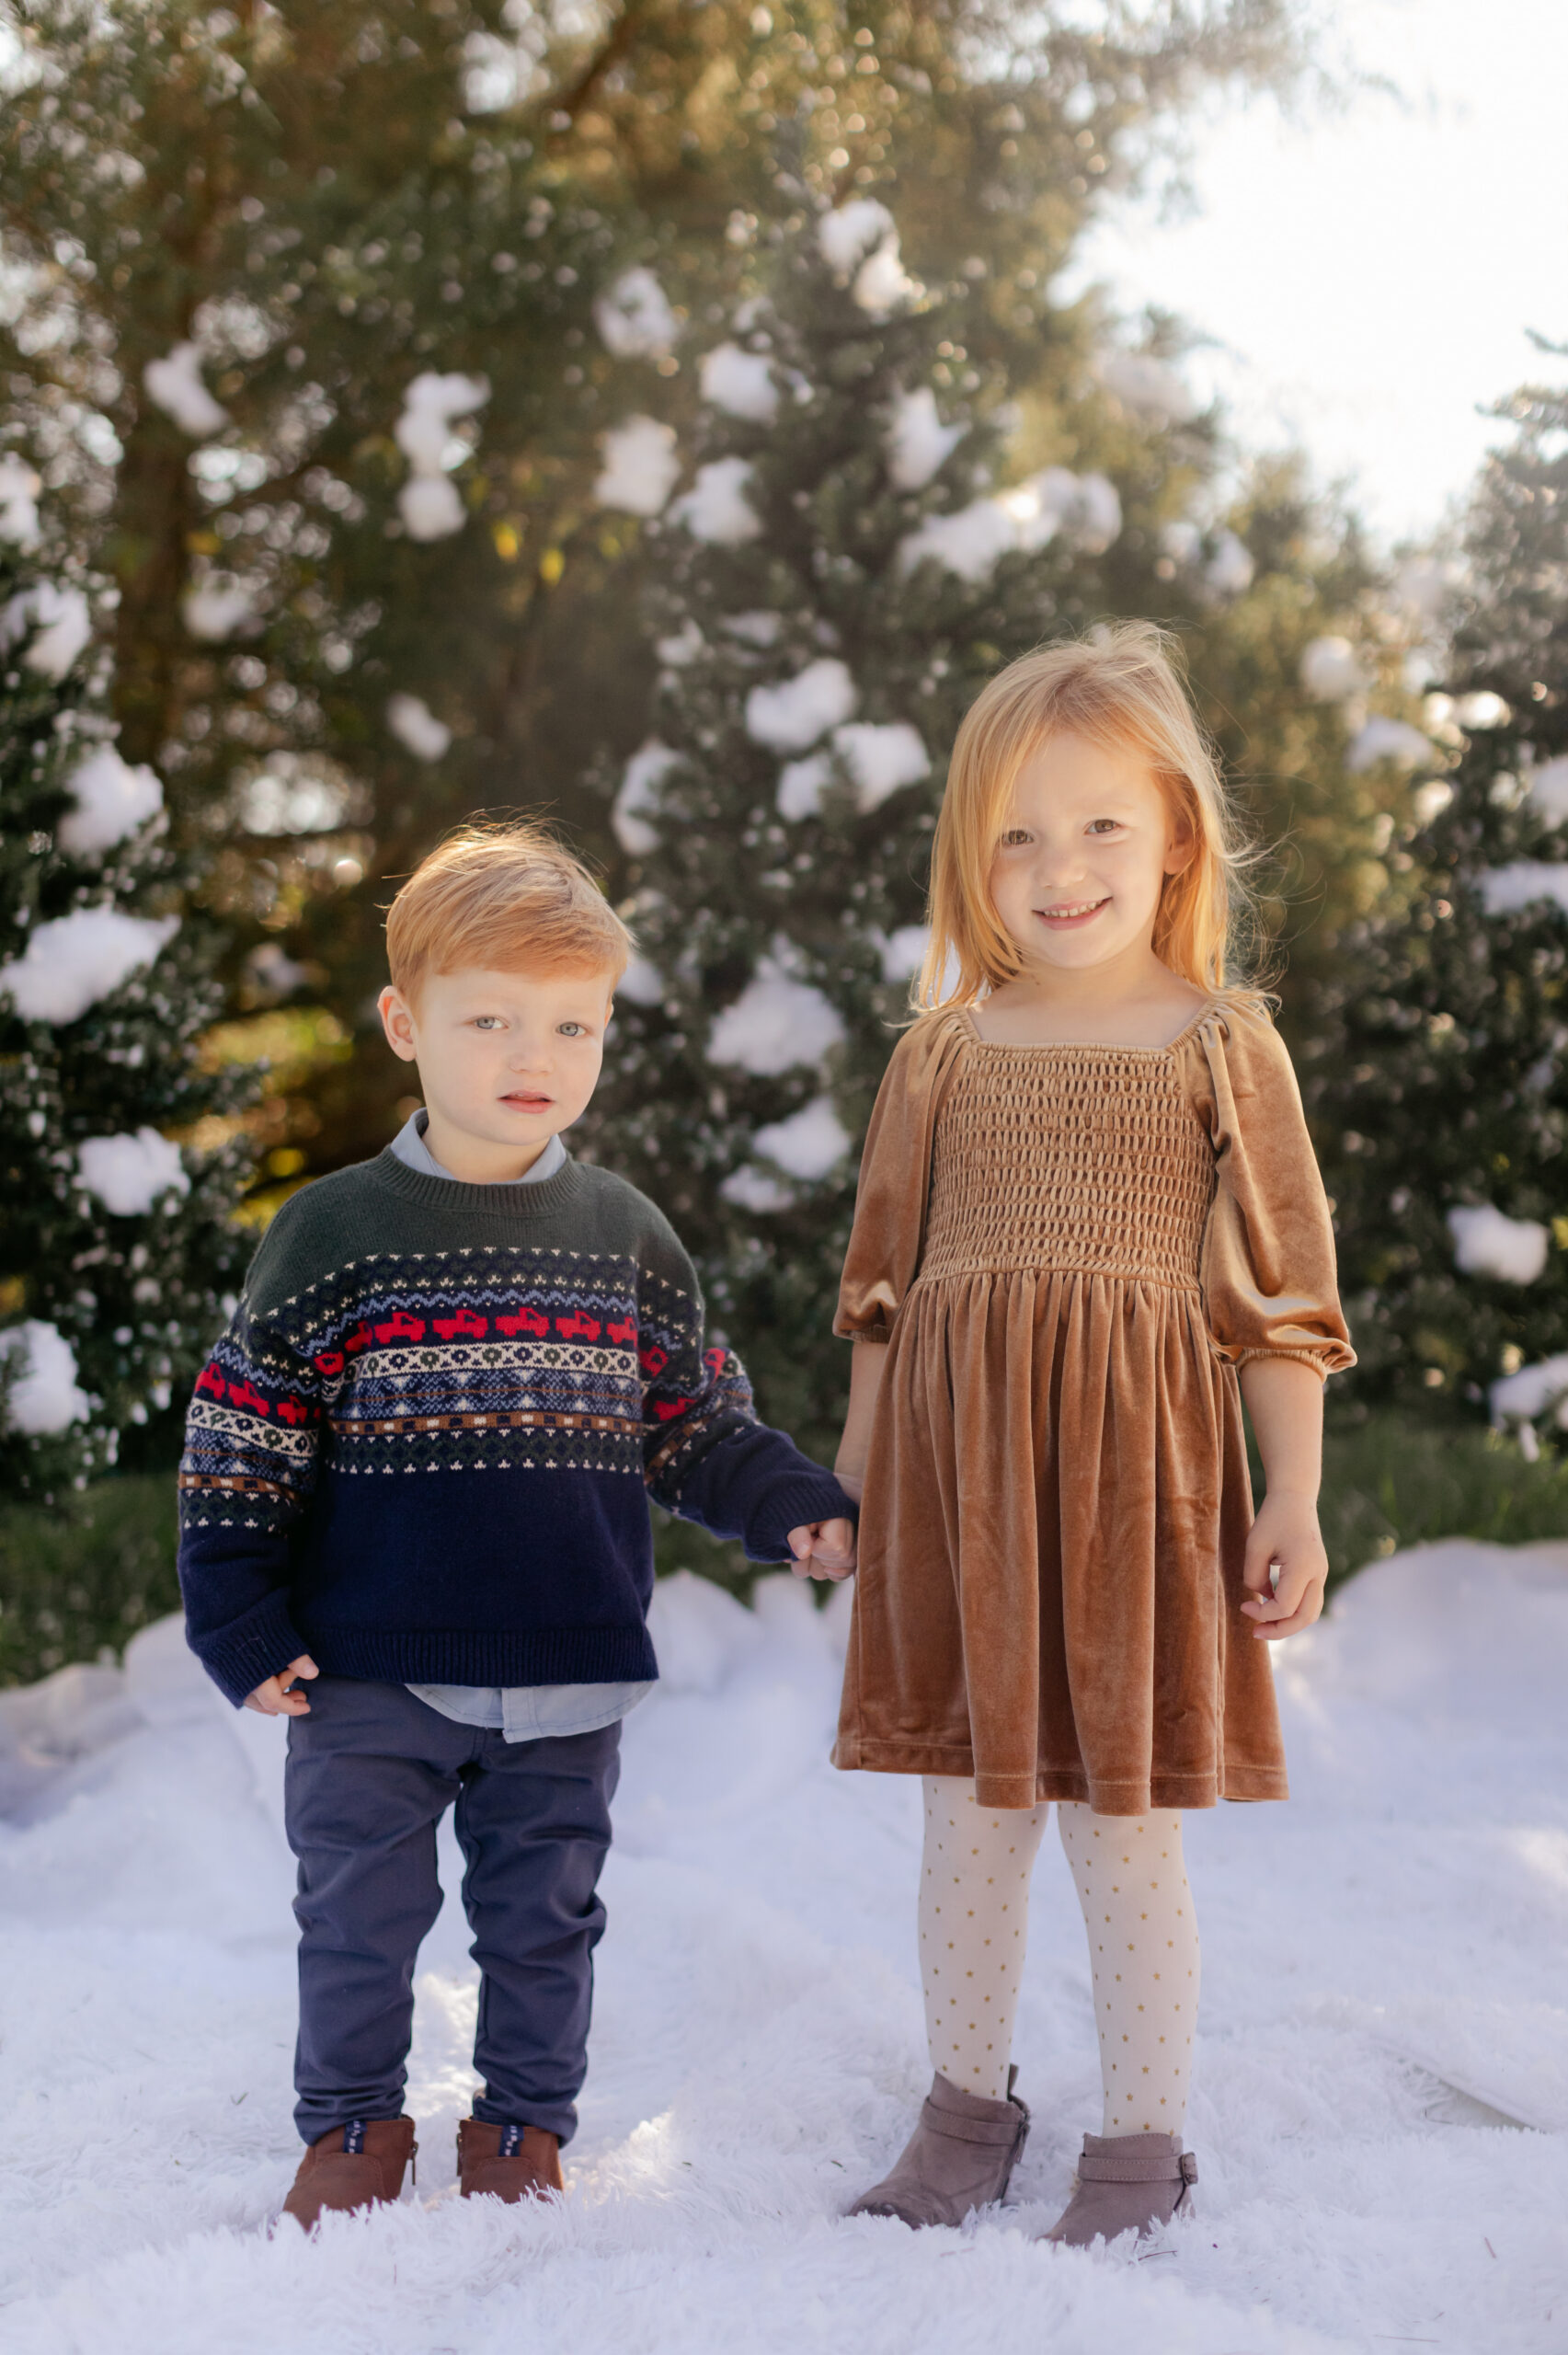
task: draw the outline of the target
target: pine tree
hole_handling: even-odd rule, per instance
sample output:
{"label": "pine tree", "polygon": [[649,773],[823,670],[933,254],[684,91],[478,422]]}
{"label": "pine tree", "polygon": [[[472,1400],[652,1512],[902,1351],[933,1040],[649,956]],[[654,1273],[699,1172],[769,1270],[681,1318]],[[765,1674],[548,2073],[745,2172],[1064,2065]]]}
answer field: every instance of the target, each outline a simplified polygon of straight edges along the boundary
{"label": "pine tree", "polygon": [[1411,904],[1352,932],[1337,996],[1334,1057],[1312,1095],[1326,1136],[1336,1143],[1330,1179],[1338,1200],[1344,1276],[1361,1365],[1360,1394],[1484,1407],[1494,1383],[1553,1359],[1557,1368],[1497,1396],[1500,1410],[1536,1417],[1568,1385],[1568,396],[1528,387],[1500,410],[1516,431],[1484,467],[1471,512],[1446,693],[1427,706],[1436,740],[1427,778],[1414,785],[1402,829]]}
{"label": "pine tree", "polygon": [[[687,487],[648,531],[650,627],[663,662],[649,736],[616,786],[615,822],[633,862],[631,913],[645,952],[621,995],[601,1146],[656,1194],[698,1244],[716,1315],[740,1336],[768,1412],[825,1447],[845,1373],[828,1326],[852,1209],[857,1147],[921,959],[924,877],[945,763],[960,715],[998,665],[1039,641],[1118,613],[1162,615],[1211,651],[1251,594],[1252,630],[1231,638],[1230,669],[1276,680],[1281,638],[1290,672],[1325,595],[1348,593],[1356,563],[1331,548],[1330,580],[1317,583],[1285,523],[1282,492],[1253,516],[1263,559],[1290,572],[1281,598],[1227,523],[1194,523],[1219,464],[1212,421],[1193,418],[1169,366],[1144,365],[1140,401],[1112,399],[1093,376],[1087,323],[1061,333],[1054,396],[1020,421],[1001,370],[975,365],[967,339],[978,296],[964,280],[927,291],[907,276],[892,216],[876,199],[818,208],[797,180],[795,207],[762,246],[752,287],[701,362],[706,402]],[[605,497],[658,510],[680,466],[677,453],[645,419],[609,442]],[[1322,766],[1342,775],[1343,735],[1325,744]]]}
{"label": "pine tree", "polygon": [[205,1069],[199,1043],[219,1003],[211,927],[180,920],[189,875],[168,846],[158,777],[121,759],[106,710],[108,661],[93,641],[88,591],[81,581],[52,578],[20,555],[14,532],[0,558],[0,1488],[45,1497],[114,1465],[123,1434],[182,1404],[249,1249],[231,1215],[248,1165],[235,1079]]}

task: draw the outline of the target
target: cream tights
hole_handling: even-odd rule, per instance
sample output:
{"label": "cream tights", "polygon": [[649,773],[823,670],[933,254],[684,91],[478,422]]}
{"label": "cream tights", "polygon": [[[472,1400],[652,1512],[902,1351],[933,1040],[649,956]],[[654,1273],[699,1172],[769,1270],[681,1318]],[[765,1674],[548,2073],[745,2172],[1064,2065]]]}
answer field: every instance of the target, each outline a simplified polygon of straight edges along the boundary
{"label": "cream tights", "polygon": [[[1183,1859],[1180,1815],[1164,1809],[1141,1818],[1096,1816],[1084,1805],[1060,1804],[1058,1823],[1088,1929],[1104,2097],[1104,2135],[1183,2129],[1201,1974],[1196,1920]],[[925,1828],[918,1924],[929,2045],[933,2065],[957,2085],[990,2098],[1004,2097],[1026,1941],[1030,1878],[1050,1804],[1025,1810],[980,1809],[967,1779],[924,1777]]]}

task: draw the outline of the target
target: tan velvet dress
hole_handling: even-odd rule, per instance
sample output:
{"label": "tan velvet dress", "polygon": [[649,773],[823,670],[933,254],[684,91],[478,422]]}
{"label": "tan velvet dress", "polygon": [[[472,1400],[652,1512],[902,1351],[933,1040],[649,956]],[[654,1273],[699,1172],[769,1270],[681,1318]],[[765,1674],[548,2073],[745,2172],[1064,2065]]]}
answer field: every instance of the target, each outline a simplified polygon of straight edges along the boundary
{"label": "tan velvet dress", "polygon": [[1259,1353],[1299,1358],[1324,1374],[1355,1363],[1337,1297],[1331,1221],[1287,1053],[1267,1018],[1217,1001],[1165,1049],[987,1044],[963,1010],[923,1017],[897,1046],[868,1132],[835,1330],[889,1350],[877,1401],[862,1508],[860,1558],[835,1763],[843,1768],[971,1776],[983,1805],[1016,1809],[1056,1798],[1125,1815],[1288,1795],[1269,1660],[1240,1610],[1244,1550],[1253,1511],[1237,1367]]}

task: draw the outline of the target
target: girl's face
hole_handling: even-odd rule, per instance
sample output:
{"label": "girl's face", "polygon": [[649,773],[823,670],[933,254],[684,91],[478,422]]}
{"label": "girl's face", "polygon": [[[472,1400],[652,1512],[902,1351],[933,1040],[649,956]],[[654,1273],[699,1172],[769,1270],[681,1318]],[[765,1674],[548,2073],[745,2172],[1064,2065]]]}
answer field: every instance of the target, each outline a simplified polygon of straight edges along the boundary
{"label": "girl's face", "polygon": [[1149,953],[1164,877],[1187,866],[1194,851],[1189,826],[1173,814],[1146,757],[1131,747],[1102,744],[1067,730],[1049,736],[1020,770],[990,870],[990,886],[997,915],[1031,966],[1059,971],[1085,971],[1130,954]]}

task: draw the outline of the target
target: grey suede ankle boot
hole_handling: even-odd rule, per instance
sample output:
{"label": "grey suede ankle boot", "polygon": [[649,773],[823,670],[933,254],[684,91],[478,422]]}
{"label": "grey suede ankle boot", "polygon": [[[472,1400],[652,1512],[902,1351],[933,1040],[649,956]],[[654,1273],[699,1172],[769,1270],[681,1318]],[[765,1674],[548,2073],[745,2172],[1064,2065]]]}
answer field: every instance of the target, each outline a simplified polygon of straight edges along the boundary
{"label": "grey suede ankle boot", "polygon": [[1180,2134],[1149,2132],[1105,2139],[1086,2133],[1071,2200],[1059,2222],[1042,2237],[1070,2246],[1087,2247],[1099,2236],[1108,2242],[1131,2229],[1144,2238],[1176,2216],[1192,2211],[1191,2187],[1198,2180],[1196,2158],[1182,2150]]}
{"label": "grey suede ankle boot", "polygon": [[1001,2198],[1029,2131],[1029,2111],[1013,2091],[1018,2071],[1009,2070],[1008,2096],[1001,2101],[966,2092],[936,2072],[915,2131],[887,2177],[859,2198],[845,2213],[892,2216],[911,2226],[959,2225],[969,2212]]}

